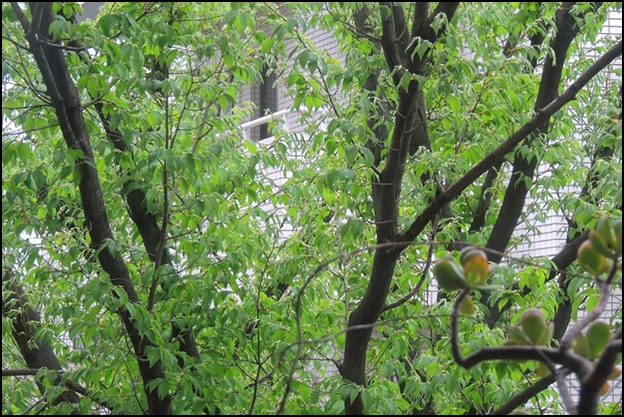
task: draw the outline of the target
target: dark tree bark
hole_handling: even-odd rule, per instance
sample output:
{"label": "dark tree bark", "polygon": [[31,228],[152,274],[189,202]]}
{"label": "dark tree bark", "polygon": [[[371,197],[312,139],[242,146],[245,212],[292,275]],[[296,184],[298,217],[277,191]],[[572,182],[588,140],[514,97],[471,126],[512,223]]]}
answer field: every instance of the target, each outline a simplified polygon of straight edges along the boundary
{"label": "dark tree bark", "polygon": [[[541,136],[548,134],[550,118],[546,118],[537,128],[535,132],[521,144],[514,157],[512,172],[498,216],[487,243],[486,247],[494,251],[488,255],[489,260],[495,263],[499,263],[502,257],[499,253],[504,253],[517,226],[524,209],[527,194],[531,186],[540,159],[536,154],[529,157],[521,155],[520,148],[535,148],[535,141],[541,141]],[[569,13],[574,3],[568,3],[563,4],[556,13],[555,24],[556,35],[550,43],[550,47],[555,54],[548,54],[545,62],[534,110],[538,112],[550,103],[557,97],[563,69],[565,65],[567,53],[570,45],[580,30],[574,16]]]}
{"label": "dark tree bark", "polygon": [[[129,214],[140,234],[149,259],[157,265],[172,265],[171,255],[164,241],[166,237],[158,225],[155,215],[147,210],[146,202],[146,194],[142,188],[132,188],[133,180],[127,180],[123,185],[124,195],[127,205]],[[92,95],[93,104],[105,133],[106,137],[119,152],[131,152],[131,148],[125,141],[121,132],[111,127],[110,116],[105,114],[102,101]],[[181,328],[176,322],[172,322],[172,338],[180,341],[180,350],[196,360],[200,359],[192,329]],[[153,62],[151,77],[161,81],[169,77],[169,71],[167,67],[159,64],[157,60]],[[88,58],[83,52],[84,46],[72,39],[68,44],[79,53],[81,58],[89,65]],[[180,367],[184,367],[184,360],[181,355],[177,355]],[[162,289],[166,293],[169,287],[165,282],[161,282]],[[73,24],[77,23],[77,17],[73,16],[69,19]],[[121,175],[131,177],[130,172],[121,172]]]}
{"label": "dark tree bark", "polygon": [[[485,247],[493,251],[488,253],[488,258],[491,262],[498,263],[502,260],[502,255],[506,250],[523,213],[528,193],[532,185],[540,159],[536,153],[528,157],[522,155],[521,150],[528,148],[536,148],[538,142],[543,141],[542,137],[548,134],[550,122],[550,116],[544,120],[528,138],[520,144],[514,156],[511,178],[508,183],[504,198],[492,231]],[[558,95],[563,70],[570,45],[581,29],[570,12],[574,3],[564,3],[562,7],[557,11],[555,21],[555,29],[556,35],[549,44],[554,53],[548,55],[545,62],[534,110],[538,112],[555,99]],[[488,318],[488,325],[494,327],[502,312],[497,306],[491,306]],[[482,226],[483,219],[475,217],[472,227],[478,228]],[[569,263],[558,265],[559,269],[564,269],[575,260],[575,256]],[[484,294],[483,303],[488,304],[489,294]],[[532,39],[532,43],[541,41],[540,37]],[[561,310],[562,314],[566,309],[565,304]],[[567,247],[571,244],[573,240],[568,240]],[[600,4],[594,4],[595,9]]]}
{"label": "dark tree bark", "polygon": [[[46,341],[33,342],[33,337],[41,326],[40,314],[32,307],[21,286],[16,280],[12,269],[3,267],[3,274],[2,278],[3,290],[7,292],[6,300],[3,296],[2,305],[3,317],[8,318],[12,324],[12,334],[21,354],[29,368],[55,370],[62,371],[62,367],[51,344]],[[70,390],[65,390],[62,394],[52,400],[52,404],[70,403],[76,406],[79,405],[80,400],[77,394]],[[37,380],[37,385],[43,398],[46,394],[45,387]],[[53,383],[57,386],[62,386],[59,377]],[[79,413],[79,409],[75,407],[74,412]]]}
{"label": "dark tree bark", "polygon": [[[469,229],[469,233],[475,233],[482,229],[483,226],[485,226],[487,213],[490,207],[492,196],[492,188],[497,178],[502,166],[502,161],[488,170],[481,191],[477,206]],[[530,37],[530,43],[532,48],[536,48],[542,44],[544,40],[544,35],[542,32],[538,32]],[[504,52],[505,56],[508,57],[512,56],[513,46],[508,39]],[[537,63],[537,59],[534,55],[530,60],[532,69],[535,70]],[[535,24],[534,20],[531,24]]]}
{"label": "dark tree bark", "polygon": [[[397,222],[401,188],[407,157],[420,146],[428,146],[422,89],[416,81],[411,81],[406,91],[401,89],[395,120],[395,126],[386,158],[386,164],[383,170],[374,175],[372,183],[372,191],[378,244],[397,242],[399,235]],[[365,386],[366,354],[372,331],[372,325],[377,320],[385,305],[397,261],[403,248],[384,248],[376,250],[369,283],[362,301],[349,317],[348,326],[358,328],[347,332],[344,359],[341,374],[344,378],[361,386]],[[381,21],[382,31],[382,46],[388,65],[391,69],[402,67],[415,74],[422,74],[427,54],[420,58],[411,53],[416,46],[408,47],[411,40],[420,37],[433,43],[438,36],[430,26],[433,19],[438,13],[445,13],[450,21],[460,3],[440,3],[433,13],[428,13],[428,3],[417,3],[410,33],[402,6],[394,3],[381,3],[381,7],[388,7],[391,13]],[[345,399],[345,410],[347,414],[363,414],[363,402],[359,394],[353,402]],[[376,156],[382,153],[376,149],[386,138],[376,138],[372,141]],[[402,75],[402,71],[397,71],[394,77],[395,85],[399,85]],[[371,91],[375,80],[369,80]],[[359,22],[363,21],[360,15]]]}
{"label": "dark tree bark", "polygon": [[[124,193],[130,217],[136,226],[140,234],[149,259],[158,266],[165,265],[172,265],[170,253],[166,246],[162,228],[158,225],[156,216],[147,210],[145,191],[141,188],[131,187],[134,181],[128,180],[123,185]],[[192,329],[180,327],[177,323],[172,322],[172,338],[181,340],[180,350],[196,360],[200,359]],[[130,147],[126,144],[120,131],[111,128],[109,117],[104,114],[101,102],[96,102],[95,107],[105,132],[106,136],[114,147],[121,152],[131,152]],[[161,282],[161,288],[167,293],[169,286],[165,282]],[[178,355],[179,366],[184,367],[184,359]],[[162,69],[156,73],[161,74],[158,78],[163,78],[166,71]]]}
{"label": "dark tree bark", "polygon": [[[559,275],[558,282],[564,299],[559,303],[554,319],[555,329],[553,337],[557,340],[561,340],[570,322],[572,314],[572,301],[568,295],[569,291],[570,279],[565,271]],[[600,146],[594,154],[585,184],[580,193],[580,197],[588,200],[594,203],[598,203],[592,193],[592,191],[596,186],[599,180],[598,175],[595,170],[596,163],[600,160],[608,160],[612,158],[615,150],[613,146]],[[578,230],[576,221],[572,218],[570,221],[566,244],[577,238],[582,234],[576,230]],[[620,111],[618,117],[621,123],[622,116],[621,107],[622,86],[621,85],[617,98],[619,102]]]}
{"label": "dark tree bark", "polygon": [[[402,251],[413,242],[446,205],[456,198],[483,173],[500,165],[505,156],[537,129],[547,128],[550,117],[572,99],[579,90],[611,61],[621,54],[621,42],[600,59],[562,94],[558,96],[556,87],[552,96],[541,93],[542,99],[536,107],[536,115],[447,189],[441,190],[403,233],[398,232],[397,217],[402,181],[407,158],[413,145],[414,133],[420,126],[426,131],[425,119],[418,119],[422,109],[417,103],[420,87],[415,80],[410,83],[407,90],[400,91],[393,132],[387,151],[384,169],[380,172],[376,170],[372,183],[372,192],[378,244],[394,243],[395,247],[376,250],[369,282],[363,299],[349,317],[345,348],[344,363],[340,370],[343,378],[365,387],[366,353],[374,324],[382,311],[390,287],[396,264]],[[391,11],[381,18],[382,33],[381,44],[389,67],[395,70],[395,85],[401,79],[402,71],[408,70],[416,74],[421,74],[426,58],[426,54],[421,59],[407,60],[412,54],[403,54],[399,45],[404,44],[405,25],[403,12],[397,4],[382,3],[382,7],[386,7]],[[428,4],[417,3],[412,24],[412,37],[419,36],[434,42],[436,37],[431,35],[430,19],[440,12],[445,12],[450,22],[458,5],[454,3],[440,3],[432,14],[427,14]],[[345,399],[345,413],[350,414],[363,414],[362,397],[358,395],[353,402]],[[372,150],[377,151],[386,138],[375,138],[370,141]],[[574,37],[572,32],[558,35],[569,44]],[[527,164],[518,164],[517,170],[527,172]]]}
{"label": "dark tree bark", "polygon": [[[111,280],[112,284],[121,287],[127,295],[130,303],[139,303],[139,299],[126,266],[120,254],[109,251],[107,244],[114,239],[107,217],[105,206],[89,138],[86,127],[79,95],[68,68],[62,45],[58,42],[48,38],[49,27],[54,18],[51,3],[29,3],[33,21],[29,22],[18,4],[12,3],[13,9],[20,20],[29,44],[29,48],[39,68],[56,113],[64,139],[69,149],[80,151],[83,155],[74,162],[81,175],[79,189],[87,227],[100,264]],[[141,335],[134,320],[127,309],[122,307],[118,311],[136,355],[146,397],[148,414],[172,414],[171,397],[167,394],[161,398],[157,390],[148,388],[148,382],[166,377],[161,361],[150,365],[145,354],[145,347],[154,345],[146,336]]]}
{"label": "dark tree bark", "polygon": [[[167,237],[165,223],[161,228],[158,224],[156,216],[147,209],[145,191],[141,188],[133,187],[134,179],[129,179],[123,184],[124,196],[126,200],[130,217],[140,233],[145,248],[149,258],[157,268],[162,265],[168,265],[173,267],[171,255],[166,244]],[[173,319],[171,326],[171,339],[180,341],[180,350],[197,362],[201,360],[192,328],[185,325],[181,325]],[[124,141],[121,131],[111,128],[110,117],[104,113],[102,103],[97,101],[95,107],[99,118],[108,139],[115,148],[122,152],[131,152],[131,147]],[[169,78],[169,69],[166,65],[162,65],[156,60],[152,61],[152,71],[150,76],[160,81]],[[166,295],[171,287],[169,280],[161,280],[160,287]],[[178,366],[183,369],[185,365],[184,356],[178,353],[177,358]],[[181,279],[177,271],[170,275],[174,281]],[[204,397],[204,393],[194,387],[194,393],[200,397]],[[166,100],[161,89],[157,89],[157,93]],[[132,178],[131,173],[125,172],[121,175]],[[206,408],[204,412],[208,415],[212,413]],[[195,365],[191,365],[191,372],[195,371]],[[217,415],[220,409],[215,406]],[[167,137],[169,132],[164,132]],[[174,23],[171,19],[169,24]],[[155,294],[150,294],[151,298]]]}

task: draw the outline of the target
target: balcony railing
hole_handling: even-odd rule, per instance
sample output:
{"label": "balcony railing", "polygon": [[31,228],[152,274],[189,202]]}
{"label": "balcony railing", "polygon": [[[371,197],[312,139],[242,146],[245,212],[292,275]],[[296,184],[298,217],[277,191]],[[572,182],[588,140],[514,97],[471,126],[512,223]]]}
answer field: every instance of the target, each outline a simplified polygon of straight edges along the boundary
{"label": "balcony railing", "polygon": [[[268,115],[258,118],[242,124],[239,127],[243,133],[246,140],[251,140],[251,129],[258,127],[270,122],[281,122],[281,125],[284,130],[289,131],[288,121],[286,115],[290,113],[290,110],[284,109]],[[268,137],[260,140],[259,142],[267,142],[271,141],[274,137]]]}

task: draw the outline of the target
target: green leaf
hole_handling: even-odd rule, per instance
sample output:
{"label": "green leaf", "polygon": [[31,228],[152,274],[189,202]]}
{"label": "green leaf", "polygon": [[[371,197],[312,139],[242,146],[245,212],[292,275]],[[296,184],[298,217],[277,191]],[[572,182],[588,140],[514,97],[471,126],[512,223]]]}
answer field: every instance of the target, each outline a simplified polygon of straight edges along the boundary
{"label": "green leaf", "polygon": [[98,17],[97,22],[98,27],[102,30],[103,34],[108,37],[115,35],[115,32],[119,30],[121,20],[119,15],[115,14],[103,14]]}

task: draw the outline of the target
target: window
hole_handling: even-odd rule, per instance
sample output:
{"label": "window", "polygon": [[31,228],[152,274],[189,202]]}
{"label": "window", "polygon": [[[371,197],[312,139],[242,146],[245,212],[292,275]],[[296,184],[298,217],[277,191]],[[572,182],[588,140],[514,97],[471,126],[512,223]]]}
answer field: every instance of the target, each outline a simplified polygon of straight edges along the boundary
{"label": "window", "polygon": [[[254,115],[258,118],[274,113],[278,110],[277,90],[276,85],[276,79],[274,71],[267,66],[265,66],[261,72],[262,81],[252,88],[252,100],[258,106]],[[250,140],[257,141],[262,140],[272,136],[269,130],[269,122],[256,127],[252,128],[250,132]]]}

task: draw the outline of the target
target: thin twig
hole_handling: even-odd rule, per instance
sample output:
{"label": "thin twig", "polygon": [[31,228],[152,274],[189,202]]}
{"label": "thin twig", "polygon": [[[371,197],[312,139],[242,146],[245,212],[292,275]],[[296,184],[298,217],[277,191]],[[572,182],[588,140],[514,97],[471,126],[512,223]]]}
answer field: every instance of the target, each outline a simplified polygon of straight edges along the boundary
{"label": "thin twig", "polygon": [[[410,292],[400,299],[392,303],[388,304],[383,308],[382,313],[389,310],[402,305],[408,301],[416,294],[419,292],[428,275],[430,267],[432,263],[432,258],[434,250],[434,245],[430,245],[428,251],[426,262],[420,278],[418,282],[414,288]],[[434,224],[434,229],[436,227]]]}

